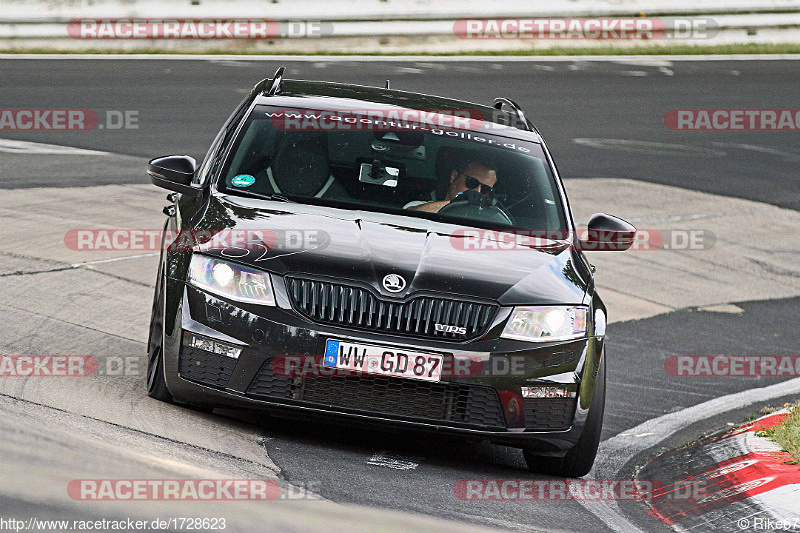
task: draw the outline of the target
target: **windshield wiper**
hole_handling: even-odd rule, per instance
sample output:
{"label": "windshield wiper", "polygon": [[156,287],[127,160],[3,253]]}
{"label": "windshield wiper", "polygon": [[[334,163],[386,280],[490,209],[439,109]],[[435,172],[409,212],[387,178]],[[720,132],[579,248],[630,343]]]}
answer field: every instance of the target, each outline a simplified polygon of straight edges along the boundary
{"label": "windshield wiper", "polygon": [[[285,196],[278,194],[264,194],[243,190],[237,190],[235,194],[249,197],[268,200],[279,201],[287,203],[298,203]],[[225,191],[230,194],[229,190]]]}

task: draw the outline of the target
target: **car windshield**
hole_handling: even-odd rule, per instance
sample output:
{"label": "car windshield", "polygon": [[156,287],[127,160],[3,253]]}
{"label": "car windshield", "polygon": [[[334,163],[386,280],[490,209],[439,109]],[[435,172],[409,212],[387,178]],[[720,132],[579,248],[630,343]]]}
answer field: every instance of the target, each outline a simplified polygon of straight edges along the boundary
{"label": "car windshield", "polygon": [[434,220],[474,226],[540,230],[565,230],[565,219],[557,186],[542,148],[538,143],[498,136],[478,129],[439,126],[426,122],[394,122],[385,118],[363,119],[351,112],[339,113],[257,106],[248,118],[233,146],[216,185],[222,193],[246,196],[265,196],[285,200],[416,216]]}

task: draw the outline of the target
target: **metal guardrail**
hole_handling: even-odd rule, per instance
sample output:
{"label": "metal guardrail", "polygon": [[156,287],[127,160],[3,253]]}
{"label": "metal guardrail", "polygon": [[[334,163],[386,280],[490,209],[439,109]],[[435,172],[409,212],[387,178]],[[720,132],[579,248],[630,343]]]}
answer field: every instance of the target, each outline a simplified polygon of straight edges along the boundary
{"label": "metal guardrail", "polygon": [[[453,36],[455,20],[410,20],[400,21],[330,21],[323,24],[323,33],[317,37],[376,37],[388,35]],[[800,29],[800,12],[795,13],[723,15],[701,18],[713,22],[713,29],[721,31],[739,29]],[[0,17],[0,39],[36,39],[69,38],[66,23],[43,22],[39,23],[7,23]],[[140,17],[143,21],[157,17]],[[682,17],[683,21],[694,17]],[[97,20],[103,17],[90,17]],[[235,18],[226,15],[225,19]],[[663,18],[666,22],[672,18]]]}
{"label": "metal guardrail", "polygon": [[529,0],[505,0],[501,2],[487,2],[483,0],[439,0],[427,2],[388,2],[377,0],[284,0],[277,2],[255,2],[247,0],[196,0],[196,5],[190,0],[61,0],[0,0],[0,21],[7,23],[26,23],[66,22],[78,18],[249,18],[258,17],[277,20],[313,20],[328,21],[451,20],[466,18],[560,17],[651,16],[775,13],[800,11],[800,0],[550,0],[546,2],[533,2]]}
{"label": "metal guardrail", "polygon": [[[0,0],[0,48],[114,49],[151,48],[167,50],[226,48],[307,52],[330,51],[357,52],[376,49],[397,52],[431,51],[456,53],[479,49],[500,51],[524,48],[549,48],[559,46],[595,46],[609,43],[601,39],[530,38],[504,39],[465,39],[456,28],[467,19],[498,19],[595,18],[610,17],[659,19],[665,27],[660,37],[649,42],[641,39],[614,41],[621,46],[675,44],[800,43],[800,0],[582,0],[552,0],[545,5],[524,0],[508,0],[495,6],[482,0],[440,0],[423,5],[409,2],[382,2],[378,0],[282,0],[278,3],[258,3],[242,0],[199,0],[199,5],[191,5],[190,0],[179,2],[144,0],[76,0],[61,2],[46,0]],[[225,19],[278,21],[282,24],[316,24],[316,29],[287,36],[281,33],[261,39],[91,39],[75,38],[75,21],[99,19],[162,20]],[[680,34],[673,22],[677,20],[705,21],[708,31],[702,33]]]}

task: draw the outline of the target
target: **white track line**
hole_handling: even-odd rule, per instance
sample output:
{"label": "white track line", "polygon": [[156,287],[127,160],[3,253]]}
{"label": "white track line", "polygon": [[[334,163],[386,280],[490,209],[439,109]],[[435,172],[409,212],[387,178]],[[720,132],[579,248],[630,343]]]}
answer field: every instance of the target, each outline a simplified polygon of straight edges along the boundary
{"label": "white track line", "polygon": [[103,156],[112,155],[111,153],[102,151],[78,148],[67,146],[6,139],[0,139],[0,153],[6,153],[22,155],[72,155]]}
{"label": "white track line", "polygon": [[153,252],[149,253],[135,255],[118,257],[106,259],[75,263],[70,265],[71,268],[78,268],[84,266],[89,266],[97,264],[102,264],[135,259],[160,255],[160,252]]}
{"label": "white track line", "polygon": [[[752,389],[712,399],[677,412],[666,414],[648,421],[606,440],[601,443],[598,459],[589,477],[600,479],[611,479],[616,477],[622,467],[630,458],[659,444],[680,430],[702,420],[751,405],[786,396],[800,393],[800,378],[796,378],[765,387]],[[636,531],[640,529],[632,524],[620,511],[616,503],[612,501],[585,502],[578,500],[587,510],[596,516],[614,531]]]}
{"label": "white track line", "polygon": [[202,61],[231,61],[342,62],[561,62],[581,61],[600,62],[615,62],[653,60],[680,61],[707,61],[800,60],[800,54],[681,55],[635,55],[541,56],[474,56],[466,55],[444,56],[409,56],[397,55],[374,56],[352,55],[343,56],[307,55],[252,55],[176,54],[0,54],[0,60],[171,60]]}
{"label": "white track line", "polygon": [[370,459],[367,462],[368,465],[379,466],[385,467],[397,470],[414,470],[420,465],[415,458],[408,457],[384,451],[380,451],[372,455]]}

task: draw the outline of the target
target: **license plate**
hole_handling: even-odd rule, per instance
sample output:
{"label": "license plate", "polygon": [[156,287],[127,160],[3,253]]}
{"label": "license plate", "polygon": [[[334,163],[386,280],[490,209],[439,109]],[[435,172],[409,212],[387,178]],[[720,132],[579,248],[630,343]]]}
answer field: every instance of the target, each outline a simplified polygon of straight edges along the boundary
{"label": "license plate", "polygon": [[323,364],[327,367],[347,370],[369,374],[416,379],[436,382],[440,381],[443,359],[441,355],[412,352],[379,346],[352,343],[334,340],[327,340]]}

